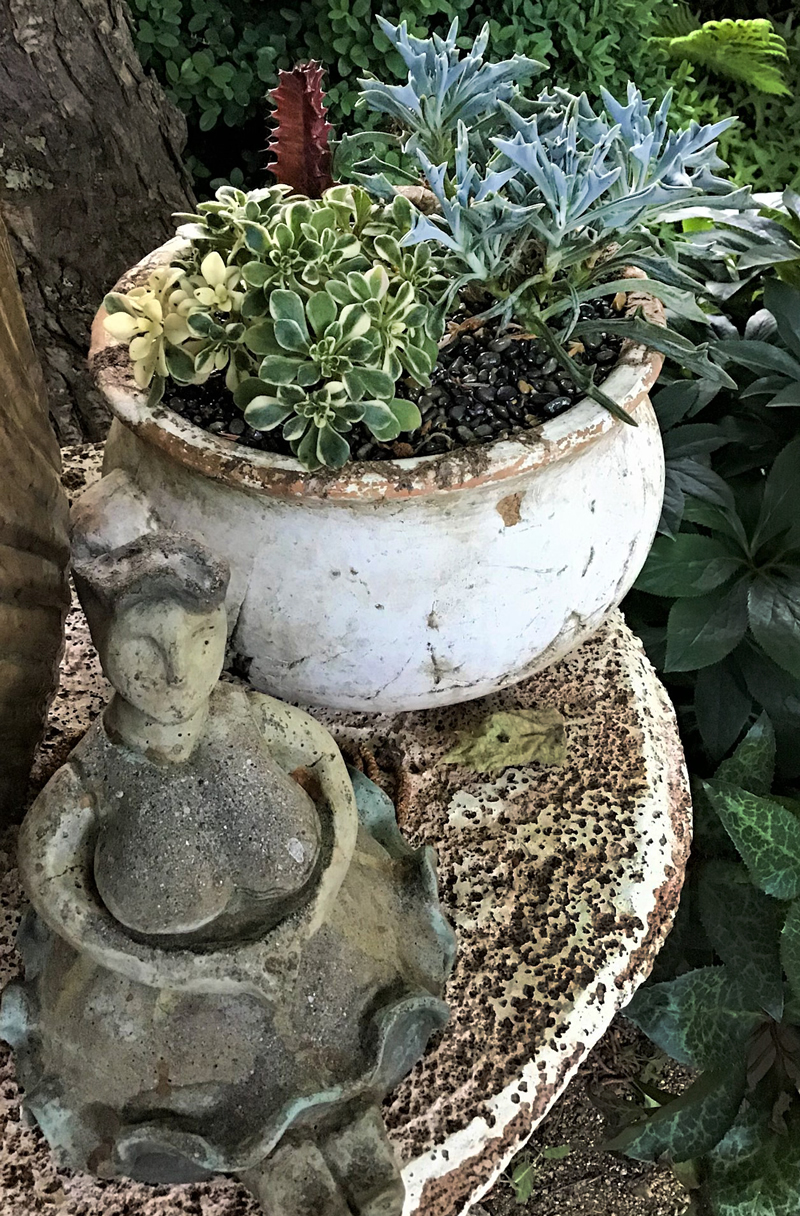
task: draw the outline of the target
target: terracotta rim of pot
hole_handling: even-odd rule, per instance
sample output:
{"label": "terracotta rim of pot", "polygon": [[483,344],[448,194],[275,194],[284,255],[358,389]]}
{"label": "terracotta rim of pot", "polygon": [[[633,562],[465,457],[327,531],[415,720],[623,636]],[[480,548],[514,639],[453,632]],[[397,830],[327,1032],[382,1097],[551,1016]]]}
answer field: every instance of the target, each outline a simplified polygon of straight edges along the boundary
{"label": "terracotta rim of pot", "polygon": [[[101,307],[94,319],[89,361],[95,380],[114,416],[136,435],[182,465],[205,476],[243,490],[276,497],[327,498],[357,501],[404,498],[461,490],[512,479],[568,457],[615,429],[626,426],[593,400],[585,398],[558,417],[509,438],[458,449],[440,455],[347,463],[342,469],[308,472],[293,458],[250,448],[209,433],[162,405],[149,407],[146,393],[135,385],[125,345],[116,340],[102,327],[106,311]],[[603,390],[634,417],[660,374],[664,355],[626,340],[619,359],[603,384]],[[154,269],[173,260],[185,247],[185,241],[175,237],[145,257],[119,280],[113,290],[124,292],[145,282]],[[650,322],[665,324],[664,307],[652,297],[638,293],[629,294],[628,309],[639,307]]]}

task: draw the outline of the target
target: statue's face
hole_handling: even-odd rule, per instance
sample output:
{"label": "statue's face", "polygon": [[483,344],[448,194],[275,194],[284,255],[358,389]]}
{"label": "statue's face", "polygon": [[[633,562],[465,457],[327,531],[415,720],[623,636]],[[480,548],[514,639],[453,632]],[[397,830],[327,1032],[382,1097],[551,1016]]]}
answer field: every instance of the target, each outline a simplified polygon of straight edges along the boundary
{"label": "statue's face", "polygon": [[142,603],[123,610],[112,617],[101,655],[105,675],[122,698],[159,723],[170,726],[187,720],[201,709],[217,683],[224,661],[227,627],[224,605],[205,613],[192,613],[178,603],[162,600],[154,604]]}

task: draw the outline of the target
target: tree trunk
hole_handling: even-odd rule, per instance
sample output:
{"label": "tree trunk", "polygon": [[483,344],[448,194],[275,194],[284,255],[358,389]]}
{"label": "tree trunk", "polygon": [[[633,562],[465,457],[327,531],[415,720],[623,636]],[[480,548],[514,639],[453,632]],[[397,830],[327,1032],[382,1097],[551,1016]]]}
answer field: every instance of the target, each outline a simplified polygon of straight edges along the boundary
{"label": "tree trunk", "polygon": [[191,190],[180,157],[186,136],[185,121],[152,77],[145,74],[136,56],[122,0],[0,0],[0,200],[9,231],[31,330],[43,364],[53,418],[62,443],[104,437],[108,414],[88,375],[85,362],[91,320],[103,296],[124,270],[172,233],[171,212],[193,208]]}
{"label": "tree trunk", "polygon": [[56,686],[65,612],[69,602],[67,571],[69,557],[67,501],[59,479],[60,461],[58,447],[48,419],[43,379],[27,326],[8,240],[0,217],[0,828],[20,814],[33,752],[44,725],[49,700]]}

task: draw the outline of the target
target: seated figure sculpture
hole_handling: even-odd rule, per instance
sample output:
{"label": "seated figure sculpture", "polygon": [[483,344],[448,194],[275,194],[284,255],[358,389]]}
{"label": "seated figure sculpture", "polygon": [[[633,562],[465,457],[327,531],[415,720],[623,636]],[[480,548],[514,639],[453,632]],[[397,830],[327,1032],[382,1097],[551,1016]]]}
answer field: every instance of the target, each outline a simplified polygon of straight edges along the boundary
{"label": "seated figure sculpture", "polygon": [[95,643],[115,696],[36,800],[21,829],[18,864],[31,905],[19,933],[26,976],[3,993],[0,1032],[14,1046],[27,1109],[38,1121],[61,1164],[107,1178],[121,1175],[152,1183],[195,1181],[220,1171],[237,1175],[255,1193],[270,1216],[400,1216],[404,1187],[378,1108],[385,1094],[411,1068],[448,1014],[440,996],[453,959],[454,937],[439,909],[432,855],[403,841],[389,799],[360,773],[349,772],[329,732],[304,712],[220,678],[225,652],[227,569],[206,548],[158,531],[101,554],[84,554],[74,570]]}

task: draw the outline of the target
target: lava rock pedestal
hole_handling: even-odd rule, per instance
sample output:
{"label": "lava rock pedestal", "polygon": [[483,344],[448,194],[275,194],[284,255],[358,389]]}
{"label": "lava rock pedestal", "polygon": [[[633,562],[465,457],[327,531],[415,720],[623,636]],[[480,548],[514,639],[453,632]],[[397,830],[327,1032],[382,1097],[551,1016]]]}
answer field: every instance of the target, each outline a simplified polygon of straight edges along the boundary
{"label": "lava rock pedestal", "polygon": [[[566,660],[512,690],[448,710],[430,710],[388,717],[315,711],[346,753],[392,796],[402,830],[412,844],[430,843],[437,849],[442,909],[459,934],[459,952],[445,996],[451,1008],[450,1022],[412,1074],[396,1088],[382,1112],[392,1141],[404,1164],[405,1216],[457,1216],[486,1192],[559,1096],[618,1010],[647,975],[675,912],[690,841],[688,784],[672,708],[639,644],[616,613],[595,638]],[[52,1211],[55,1198],[60,1216],[102,1216],[134,1212],[141,1216],[253,1216],[260,1210],[241,1185],[225,1180],[159,1189],[59,1172],[40,1134],[20,1123],[12,1064],[5,1053],[0,1087],[2,1216]],[[463,730],[497,709],[556,707],[566,720],[567,758],[563,767],[520,766],[489,779],[442,760]],[[47,747],[56,753],[88,726],[108,694],[78,613],[69,622],[62,691],[53,709]],[[0,981],[13,975],[18,965],[13,950],[14,910],[20,897],[12,868],[3,880],[4,929],[0,953]]]}

